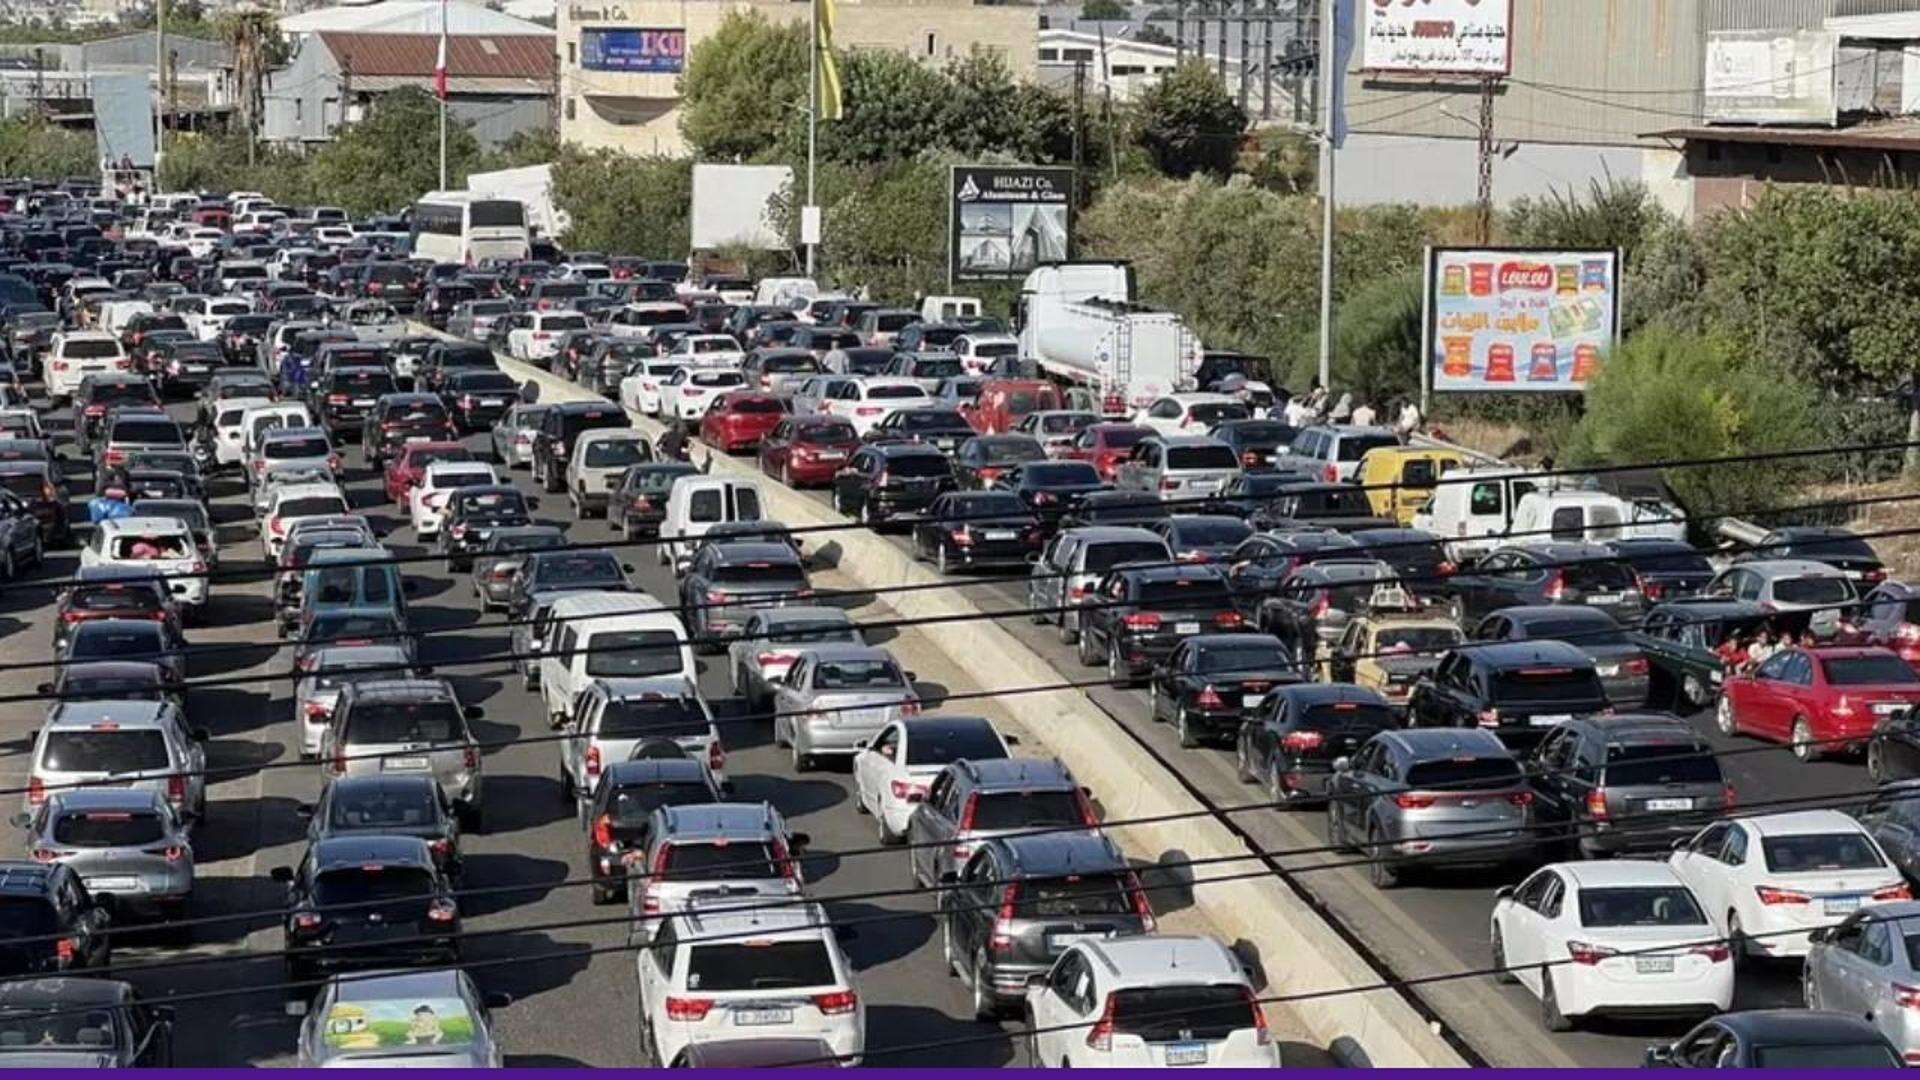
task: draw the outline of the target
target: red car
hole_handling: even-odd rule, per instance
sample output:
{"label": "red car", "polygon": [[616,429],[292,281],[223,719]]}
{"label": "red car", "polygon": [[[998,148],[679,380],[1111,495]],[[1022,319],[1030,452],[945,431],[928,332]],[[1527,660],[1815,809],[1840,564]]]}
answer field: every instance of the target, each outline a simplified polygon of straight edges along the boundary
{"label": "red car", "polygon": [[784,400],[762,392],[736,390],[720,395],[702,417],[699,430],[700,438],[709,445],[725,452],[755,448],[787,415]]}
{"label": "red car", "polygon": [[990,379],[983,384],[978,398],[970,405],[962,405],[959,410],[972,426],[984,434],[997,434],[1013,430],[1020,420],[1032,412],[1063,409],[1062,398],[1055,385],[1043,380],[1023,379]]}
{"label": "red car", "polygon": [[429,464],[440,461],[462,462],[475,460],[473,454],[462,443],[451,441],[432,441],[405,444],[398,454],[388,460],[383,470],[383,483],[385,494],[399,506],[406,507],[411,488],[419,484]]}
{"label": "red car", "polygon": [[1117,466],[1129,457],[1134,445],[1155,432],[1146,426],[1126,423],[1098,423],[1083,429],[1069,446],[1054,456],[1066,460],[1080,460],[1092,463],[1102,479],[1110,483],[1114,481]]}
{"label": "red car", "polygon": [[1920,701],[1920,675],[1895,653],[1879,646],[1790,647],[1770,656],[1752,673],[1730,676],[1724,682],[1717,715],[1718,726],[1724,734],[1744,733],[1792,745],[1796,757],[1805,760],[1862,748],[1881,717],[1899,713]]}
{"label": "red car", "polygon": [[822,414],[785,418],[762,440],[759,456],[760,470],[791,488],[828,484],[862,444],[855,428],[846,419]]}

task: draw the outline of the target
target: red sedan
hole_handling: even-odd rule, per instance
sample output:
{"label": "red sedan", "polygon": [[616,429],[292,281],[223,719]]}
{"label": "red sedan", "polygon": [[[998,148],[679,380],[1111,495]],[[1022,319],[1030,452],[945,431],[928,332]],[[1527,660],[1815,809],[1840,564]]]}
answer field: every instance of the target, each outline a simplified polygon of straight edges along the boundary
{"label": "red sedan", "polygon": [[384,493],[399,506],[406,507],[411,488],[420,483],[429,464],[441,461],[461,462],[474,460],[472,453],[461,443],[451,440],[405,444],[399,453],[387,461],[383,473]]}
{"label": "red sedan", "polygon": [[760,470],[791,488],[827,484],[862,444],[855,428],[845,419],[823,414],[785,419],[762,441],[759,457]]}
{"label": "red sedan", "polygon": [[1789,744],[1802,761],[1863,747],[1880,717],[1902,712],[1920,701],[1920,676],[1895,653],[1883,647],[1831,647],[1789,648],[1771,655],[1754,672],[1726,678],[1718,707],[1717,724],[1724,734],[1744,733]]}
{"label": "red sedan", "polygon": [[1152,429],[1139,425],[1124,423],[1098,423],[1083,429],[1070,445],[1056,454],[1059,459],[1087,461],[1094,465],[1102,480],[1113,483],[1117,466],[1130,456],[1133,446],[1153,433]]}
{"label": "red sedan", "polygon": [[763,392],[736,390],[721,395],[708,409],[702,417],[699,430],[700,438],[709,445],[725,452],[755,448],[787,416],[783,400]]}

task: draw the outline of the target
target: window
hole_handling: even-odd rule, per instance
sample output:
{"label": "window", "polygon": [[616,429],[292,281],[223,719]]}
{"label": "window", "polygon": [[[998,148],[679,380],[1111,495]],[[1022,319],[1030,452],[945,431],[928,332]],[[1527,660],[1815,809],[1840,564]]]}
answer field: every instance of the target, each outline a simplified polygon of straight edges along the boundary
{"label": "window", "polygon": [[1044,63],[1049,62],[1057,62],[1059,59],[1059,49],[1043,48],[1039,50],[1039,60]]}
{"label": "window", "polygon": [[568,60],[569,65],[577,63],[577,42],[568,42],[567,46]]}
{"label": "window", "polygon": [[567,120],[575,120],[577,115],[576,106],[577,98],[569,97],[565,103],[565,116]]}
{"label": "window", "polygon": [[296,97],[293,103],[296,123],[303,122],[303,107],[304,103],[302,99]]}
{"label": "window", "polygon": [[1475,516],[1501,513],[1501,489],[1497,483],[1483,483],[1472,486],[1469,496],[1469,514]]}
{"label": "window", "polygon": [[924,45],[924,55],[929,58],[936,57],[938,53],[938,36],[936,31],[928,30],[923,33]]}

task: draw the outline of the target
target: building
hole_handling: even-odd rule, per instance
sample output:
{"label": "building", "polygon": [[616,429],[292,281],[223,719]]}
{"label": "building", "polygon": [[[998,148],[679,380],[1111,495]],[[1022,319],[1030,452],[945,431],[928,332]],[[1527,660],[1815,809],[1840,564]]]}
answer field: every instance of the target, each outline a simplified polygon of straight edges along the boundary
{"label": "building", "polygon": [[[624,0],[596,5],[578,2],[559,4],[556,37],[560,47],[561,139],[590,148],[613,148],[632,153],[681,154],[687,150],[679,129],[679,80],[686,56],[733,12],[758,12],[773,22],[804,23],[810,18],[810,3],[760,0],[690,3],[679,0]],[[1035,72],[1037,18],[1033,9],[943,0],[890,0],[880,3],[838,0],[835,45],[843,49],[879,48],[901,50],[931,65],[943,65],[978,48],[1001,55],[1017,77],[1030,78]]]}
{"label": "building", "polygon": [[[319,8],[282,17],[279,21],[280,32],[293,38],[324,31],[368,33],[439,33],[444,5],[438,0],[377,0],[371,3],[359,3]],[[496,35],[551,34],[551,28],[465,0],[448,0],[444,6],[448,34]]]}
{"label": "building", "polygon": [[[1077,71],[1084,65],[1087,93],[1098,94],[1110,89],[1115,101],[1130,101],[1175,67],[1181,57],[1174,46],[1140,41],[1090,30],[1051,27],[1038,30],[1036,70],[1041,81],[1050,85],[1070,87]],[[1227,58],[1223,64],[1216,54],[1200,53],[1198,58],[1221,70],[1223,81],[1231,88],[1237,86],[1242,65],[1238,58]],[[1258,87],[1253,88],[1254,100],[1257,105]]]}
{"label": "building", "polygon": [[[301,35],[289,65],[270,74],[261,133],[267,141],[290,146],[330,141],[338,126],[360,119],[367,104],[381,93],[410,86],[432,92],[439,44],[438,33],[360,32],[318,30]],[[482,146],[492,146],[520,132],[551,127],[555,72],[553,36],[546,34],[450,34],[448,40],[448,115],[470,126]]]}
{"label": "building", "polygon": [[[1913,10],[1917,0],[1513,0],[1509,25],[1482,27],[1495,54],[1504,45],[1509,69],[1492,83],[1492,188],[1496,203],[1618,179],[1641,179],[1669,209],[1684,215],[1723,200],[1716,195],[1697,206],[1696,164],[1707,164],[1709,138],[1690,140],[1688,133],[1708,126],[1709,41],[1732,35],[1771,41],[1782,31],[1823,27],[1828,19]],[[1368,48],[1383,41],[1363,3],[1336,39],[1344,64],[1336,199],[1344,205],[1402,201],[1455,206],[1476,200],[1483,83],[1473,75],[1422,71],[1431,54],[1369,59]],[[1475,9],[1465,0],[1441,0],[1422,13],[1422,19]],[[1728,156],[1770,153],[1751,131],[1723,145],[1763,146],[1759,150],[1721,151]]]}
{"label": "building", "polygon": [[[96,75],[136,75],[144,77],[156,94],[160,89],[154,32],[140,31],[80,43],[0,44],[0,116],[10,117],[37,110],[81,124],[89,117],[92,80]],[[166,40],[168,75],[166,91],[174,124],[189,125],[229,110],[234,104],[230,51],[223,43],[169,34]]]}

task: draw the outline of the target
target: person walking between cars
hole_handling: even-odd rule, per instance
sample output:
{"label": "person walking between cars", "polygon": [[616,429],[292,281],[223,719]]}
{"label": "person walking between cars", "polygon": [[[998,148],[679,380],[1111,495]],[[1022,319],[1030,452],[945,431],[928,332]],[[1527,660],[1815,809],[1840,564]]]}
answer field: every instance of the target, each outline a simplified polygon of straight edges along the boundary
{"label": "person walking between cars", "polygon": [[88,501],[88,513],[89,521],[96,525],[104,521],[130,517],[132,512],[126,491],[119,487],[108,487],[99,494]]}

